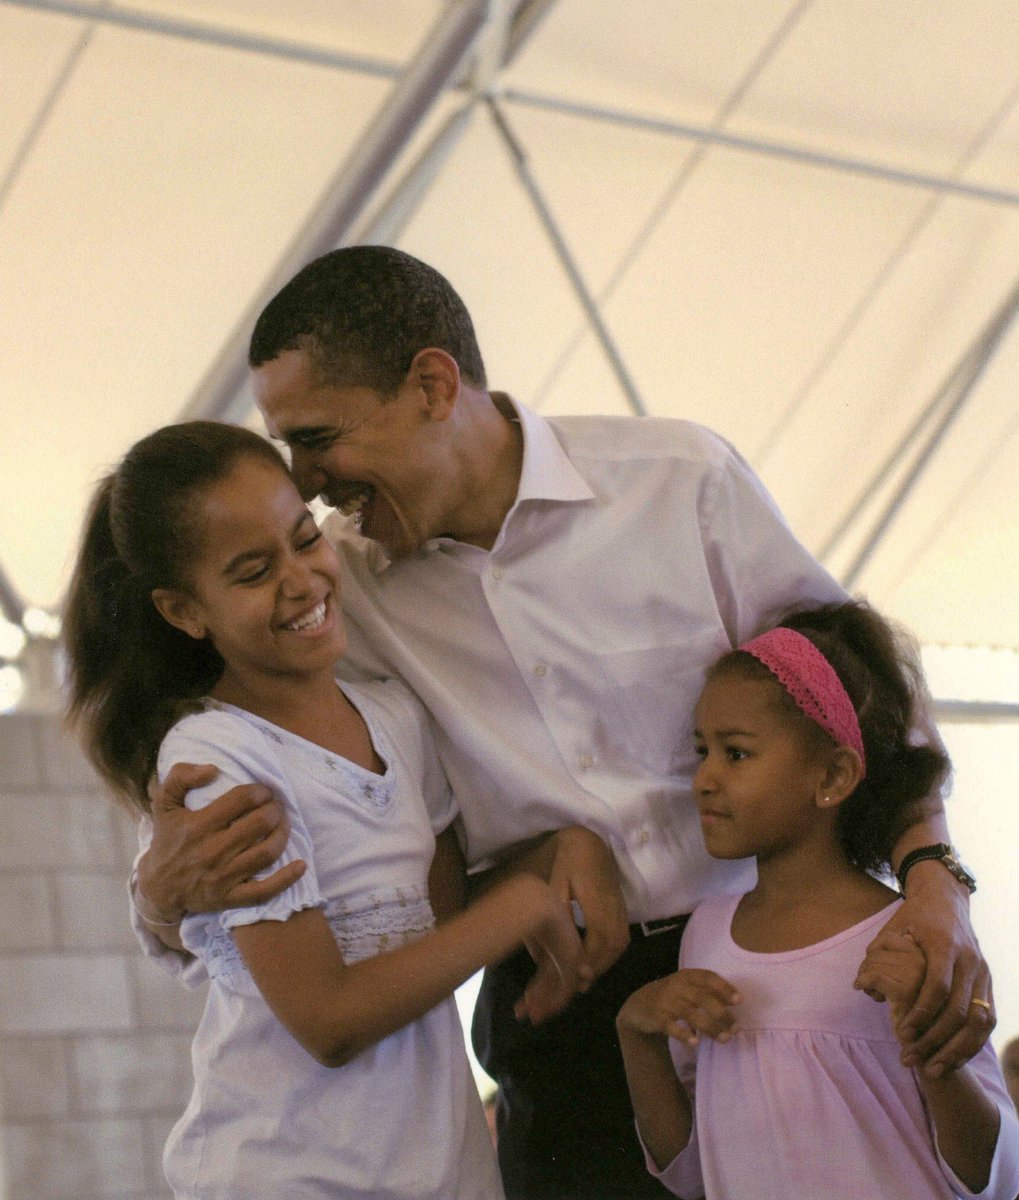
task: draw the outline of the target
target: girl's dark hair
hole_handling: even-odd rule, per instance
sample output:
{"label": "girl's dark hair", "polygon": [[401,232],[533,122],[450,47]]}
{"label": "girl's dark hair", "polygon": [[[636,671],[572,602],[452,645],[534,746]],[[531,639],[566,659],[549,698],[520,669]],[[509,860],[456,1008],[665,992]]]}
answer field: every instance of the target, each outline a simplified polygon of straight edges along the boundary
{"label": "girl's dark hair", "polygon": [[[911,736],[918,703],[927,694],[916,646],[904,631],[894,628],[863,601],[856,601],[791,612],[777,623],[796,630],[817,646],[834,668],[852,702],[860,724],[866,758],[866,776],[838,809],[835,830],[848,860],[862,870],[887,871],[895,841],[917,815],[909,809],[928,795],[950,769],[950,760],[939,745],[913,745]],[[726,655],[709,670],[709,679],[732,671],[776,682],[783,704],[805,721],[809,721],[772,673],[751,654],[737,650]],[[832,740],[819,726],[809,722],[818,736]]]}
{"label": "girl's dark hair", "polygon": [[195,421],[163,428],[136,443],[114,472],[102,480],[93,496],[65,604],[63,638],[69,665],[68,719],[77,729],[89,759],[118,795],[146,812],[149,806],[146,788],[155,768],[159,746],[169,727],[204,695],[220,676],[224,664],[209,640],[195,641],[163,620],[150,599],[153,588],[187,588],[187,571],[203,534],[194,512],[199,491],[226,477],[241,456],[255,456],[286,471],[286,464],[273,446],[258,434],[237,426],[208,421]]}

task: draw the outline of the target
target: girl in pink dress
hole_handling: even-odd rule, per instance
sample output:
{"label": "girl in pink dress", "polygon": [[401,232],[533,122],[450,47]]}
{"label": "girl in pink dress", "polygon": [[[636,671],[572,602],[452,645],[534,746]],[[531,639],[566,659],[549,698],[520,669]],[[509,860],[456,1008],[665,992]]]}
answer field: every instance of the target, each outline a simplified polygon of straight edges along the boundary
{"label": "girl in pink dress", "polygon": [[[902,809],[929,790],[949,765],[943,754],[909,739],[921,677],[913,660],[886,624],[864,604],[844,604],[801,613],[722,658],[711,670],[696,711],[696,742],[701,764],[693,782],[707,848],[717,858],[757,857],[758,883],[747,895],[712,898],[695,911],[683,938],[678,972],[637,990],[622,1008],[617,1023],[640,1137],[652,1172],[677,1196],[713,1200],[863,1200],[912,1200],[962,1196],[1013,1200],[1019,1190],[1019,1124],[989,1043],[968,1065],[939,1077],[903,1064],[910,1043],[895,1019],[908,1010],[922,977],[923,953],[906,931],[883,936],[866,995],[857,982],[858,965],[899,899],[876,875],[887,871]],[[990,1018],[989,985],[971,1001]],[[933,856],[919,870],[945,870]]]}

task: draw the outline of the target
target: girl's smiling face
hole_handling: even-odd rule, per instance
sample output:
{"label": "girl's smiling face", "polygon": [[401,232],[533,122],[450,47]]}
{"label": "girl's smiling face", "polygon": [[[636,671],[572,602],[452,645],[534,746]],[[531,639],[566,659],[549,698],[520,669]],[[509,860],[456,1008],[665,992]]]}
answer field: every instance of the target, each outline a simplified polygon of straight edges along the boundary
{"label": "girl's smiling face", "polygon": [[163,617],[192,637],[210,637],[226,666],[218,687],[230,682],[249,688],[266,679],[304,675],[330,669],[345,649],[345,633],[339,608],[339,566],[334,550],[322,536],[287,472],[249,454],[238,459],[227,476],[201,491],[192,501],[190,517],[196,524],[198,550],[187,569],[187,590],[158,589],[152,597]]}
{"label": "girl's smiling face", "polygon": [[817,802],[823,791],[828,762],[811,723],[783,705],[783,690],[777,681],[749,678],[737,672],[728,672],[706,683],[695,711],[695,743],[700,762],[693,784],[707,850],[715,857],[729,859],[757,856],[761,860],[790,847],[829,815],[823,816]]}

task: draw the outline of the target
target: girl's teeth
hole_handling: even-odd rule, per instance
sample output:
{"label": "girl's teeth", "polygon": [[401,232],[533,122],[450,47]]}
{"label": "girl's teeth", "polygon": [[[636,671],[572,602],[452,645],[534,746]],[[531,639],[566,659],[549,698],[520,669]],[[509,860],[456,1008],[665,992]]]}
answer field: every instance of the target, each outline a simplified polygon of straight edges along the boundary
{"label": "girl's teeth", "polygon": [[288,628],[295,631],[312,627],[320,624],[324,621],[326,606],[323,600],[314,610],[301,620],[289,623]]}

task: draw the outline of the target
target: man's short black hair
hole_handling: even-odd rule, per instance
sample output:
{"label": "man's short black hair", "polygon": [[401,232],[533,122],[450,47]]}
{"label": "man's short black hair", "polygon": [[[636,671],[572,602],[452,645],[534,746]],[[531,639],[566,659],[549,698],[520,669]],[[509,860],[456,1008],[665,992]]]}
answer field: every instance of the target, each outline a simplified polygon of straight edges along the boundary
{"label": "man's short black hair", "polygon": [[405,379],[416,353],[431,346],[447,351],[457,362],[464,381],[483,389],[486,385],[485,371],[470,315],[457,293],[439,272],[404,252],[385,246],[356,246],[331,251],[307,264],[266,306],[255,325],[249,349],[249,364],[255,368],[291,349],[306,349],[323,381],[339,386],[363,386],[388,395],[396,391]]}

